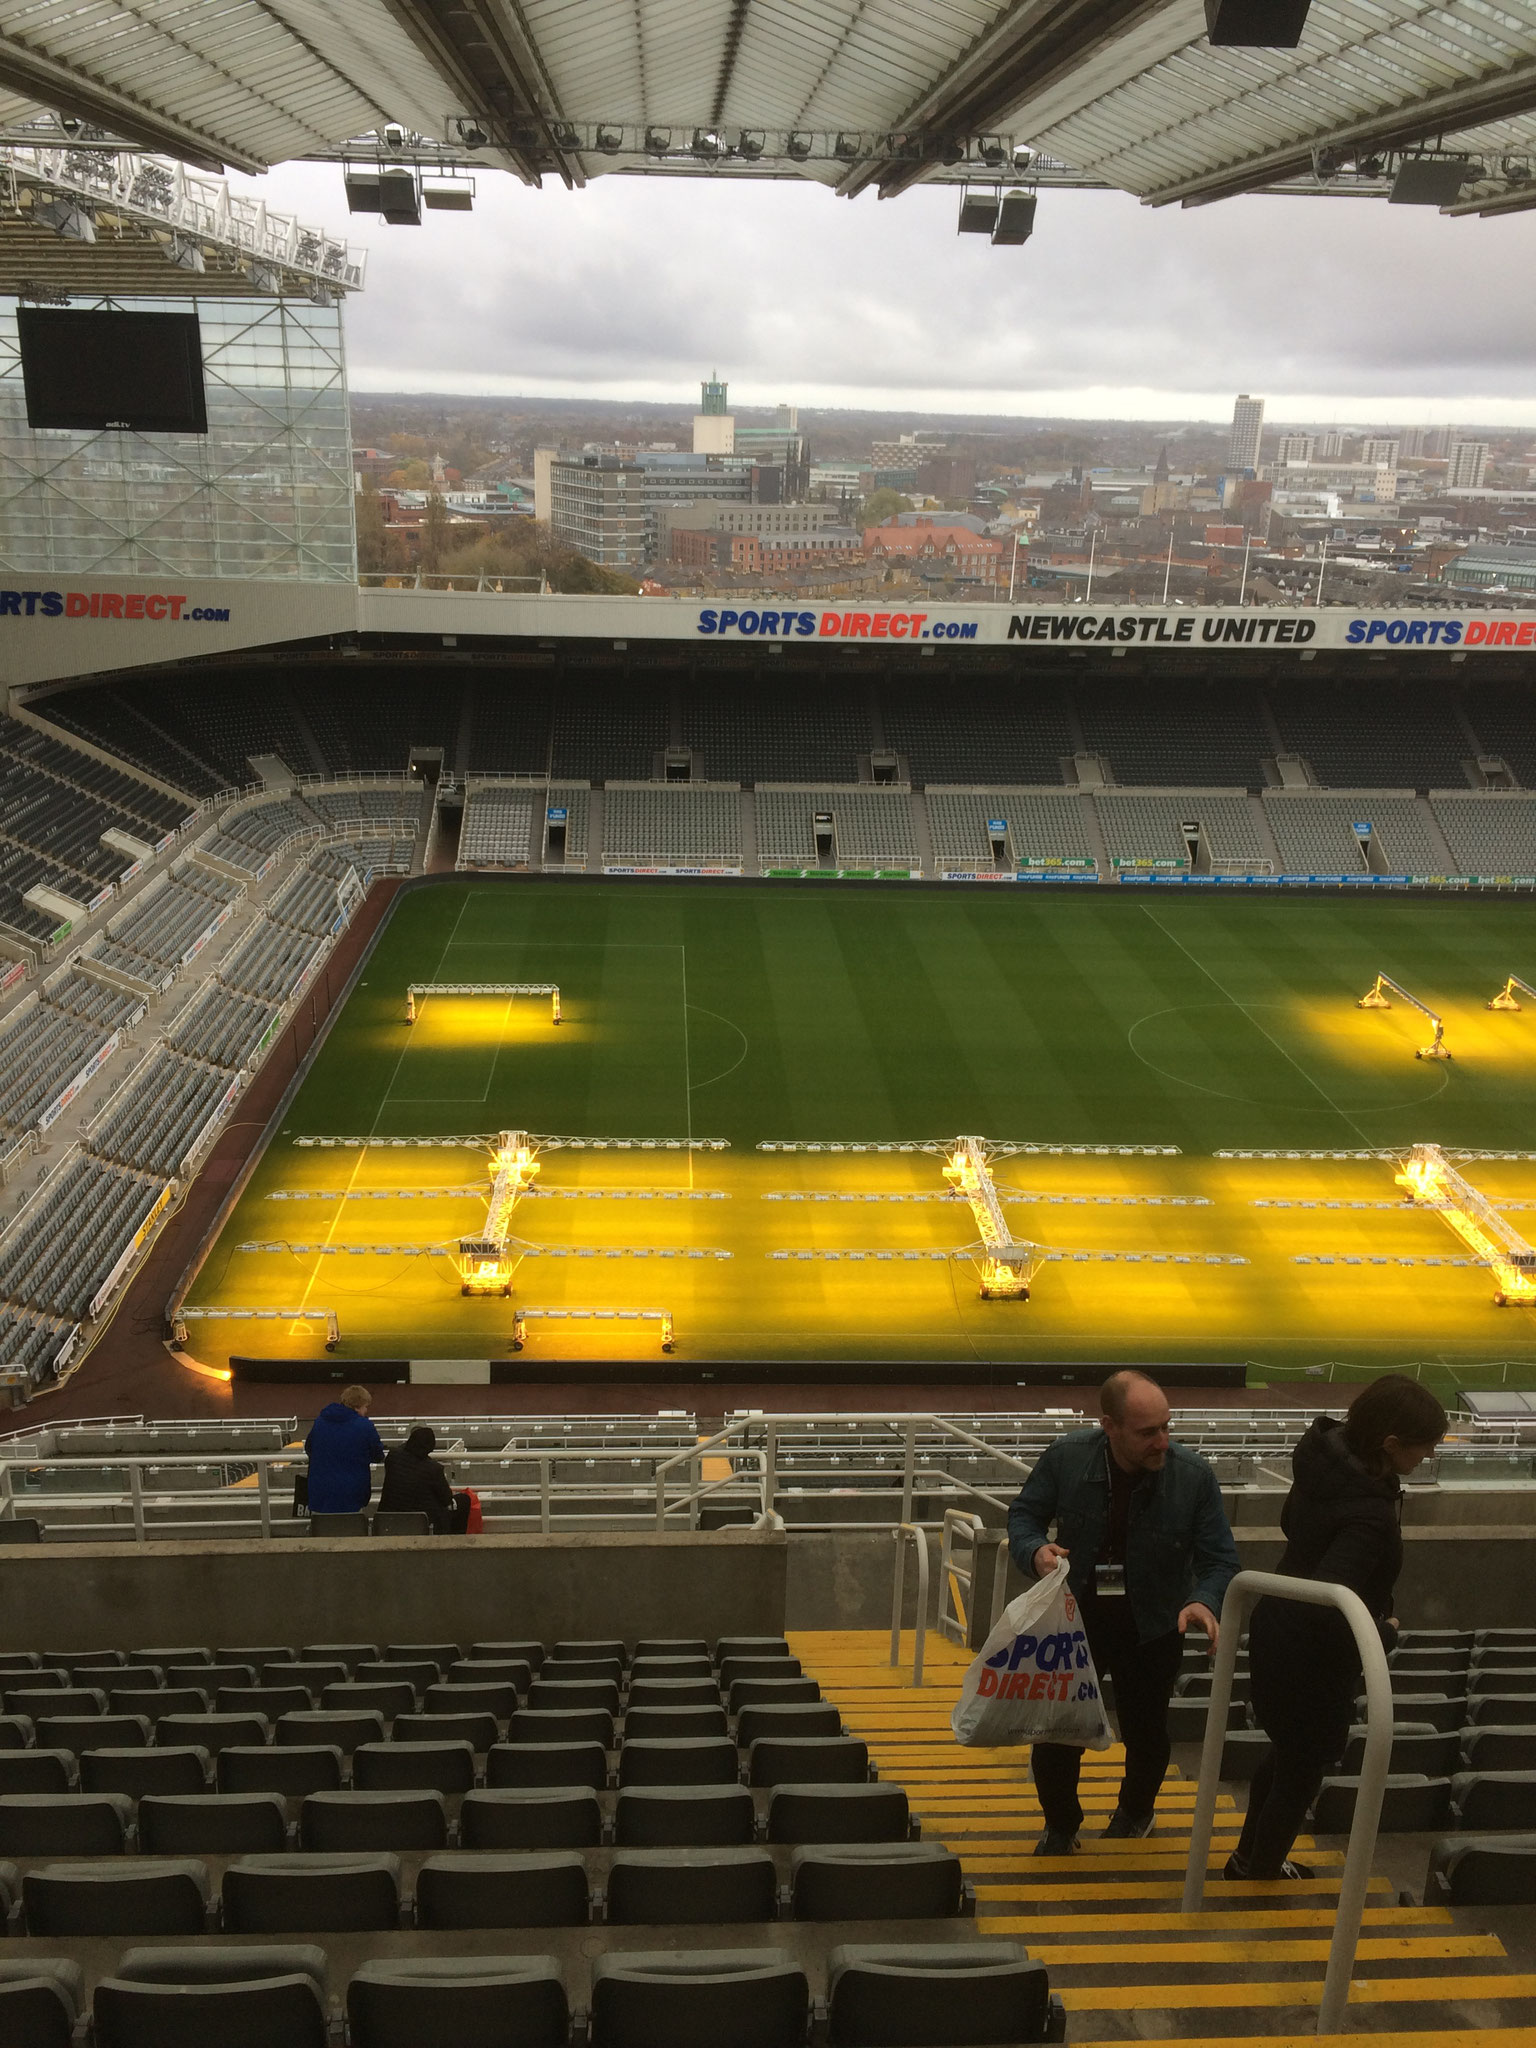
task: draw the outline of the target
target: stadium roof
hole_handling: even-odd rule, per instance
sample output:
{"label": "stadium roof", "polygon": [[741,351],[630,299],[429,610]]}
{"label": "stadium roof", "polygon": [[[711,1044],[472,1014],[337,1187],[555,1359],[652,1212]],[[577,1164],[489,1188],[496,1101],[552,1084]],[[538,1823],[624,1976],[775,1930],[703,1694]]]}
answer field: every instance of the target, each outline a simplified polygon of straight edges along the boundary
{"label": "stadium roof", "polygon": [[1243,190],[1386,193],[1405,151],[1471,157],[1453,211],[1505,211],[1536,204],[1536,0],[1313,0],[1298,49],[1213,47],[1200,0],[131,0],[0,0],[0,120],[8,137],[51,112],[191,163],[253,170],[287,158],[392,155],[425,164],[474,161],[577,186],[604,172],[811,177],[850,195],[872,186],[889,197],[919,182],[1115,185],[1153,203],[1197,203]]}

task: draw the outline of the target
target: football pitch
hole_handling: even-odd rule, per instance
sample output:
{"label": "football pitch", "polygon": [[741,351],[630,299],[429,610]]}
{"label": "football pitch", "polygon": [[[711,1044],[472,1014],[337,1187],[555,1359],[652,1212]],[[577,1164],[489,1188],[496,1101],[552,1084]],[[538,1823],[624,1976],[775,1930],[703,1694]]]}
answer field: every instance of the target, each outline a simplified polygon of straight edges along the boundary
{"label": "football pitch", "polygon": [[[658,1325],[569,1311],[668,1310],[681,1360],[934,1362],[959,1378],[1032,1361],[1246,1362],[1251,1380],[1281,1382],[1320,1365],[1346,1377],[1414,1363],[1437,1380],[1536,1384],[1536,1309],[1496,1308],[1491,1278],[1435,1213],[1406,1210],[1389,1159],[1237,1159],[1221,1153],[1287,1150],[1348,1154],[1417,1143],[1536,1154],[1536,1002],[1518,1014],[1485,1007],[1510,973],[1536,981],[1536,905],[1517,899],[1287,899],[1264,893],[592,883],[445,881],[402,895],[345,1007],[195,1283],[191,1305],[335,1310],[343,1357],[506,1358],[514,1306],[567,1312],[530,1323],[525,1362],[654,1358]],[[1029,1301],[983,1300],[965,1248],[977,1227],[932,1154],[760,1151],[763,1143],[882,1144],[962,1135],[1035,1146],[1178,1148],[1165,1152],[1027,1150],[993,1162],[1011,1233],[1046,1248]],[[516,1207],[513,1299],[461,1297],[456,1245],[485,1226],[488,1147],[389,1147],[382,1139],[472,1137],[508,1129],[583,1139],[726,1140],[727,1150],[545,1148],[535,1190]],[[198,1356],[318,1354],[313,1322],[200,1323]],[[1464,1163],[1466,1175],[1536,1243],[1536,1158]],[[406,1023],[408,984],[558,983],[564,1023],[540,997],[433,997]],[[1356,1007],[1381,972],[1442,1014],[1450,1061],[1416,1060],[1431,1027],[1412,1007]],[[368,1146],[316,1147],[316,1137],[368,1138]]]}

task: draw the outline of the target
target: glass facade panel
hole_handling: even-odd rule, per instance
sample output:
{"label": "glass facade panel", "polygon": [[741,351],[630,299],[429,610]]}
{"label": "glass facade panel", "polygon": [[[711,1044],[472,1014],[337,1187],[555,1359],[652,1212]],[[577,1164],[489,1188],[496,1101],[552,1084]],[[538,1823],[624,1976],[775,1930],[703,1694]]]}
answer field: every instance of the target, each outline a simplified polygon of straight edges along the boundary
{"label": "glass facade panel", "polygon": [[[0,569],[20,575],[117,573],[352,582],[356,577],[351,446],[341,309],[300,300],[193,300],[200,322],[209,431],[206,436],[35,431],[27,425],[13,298],[0,301]],[[132,300],[134,309],[186,311],[188,300]]]}

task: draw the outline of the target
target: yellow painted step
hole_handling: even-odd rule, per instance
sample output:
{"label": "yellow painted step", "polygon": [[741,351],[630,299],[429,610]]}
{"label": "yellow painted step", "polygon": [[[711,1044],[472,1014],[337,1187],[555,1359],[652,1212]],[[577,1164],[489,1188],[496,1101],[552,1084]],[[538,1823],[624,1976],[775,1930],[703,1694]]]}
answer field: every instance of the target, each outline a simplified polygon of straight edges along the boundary
{"label": "yellow painted step", "polygon": [[[1060,1990],[1068,2011],[1125,2010],[1153,2005],[1158,2009],[1318,2005],[1324,1985],[1320,1981],[1159,1984],[1155,1986],[1072,1986]],[[1349,2004],[1372,2006],[1432,2002],[1453,2004],[1470,2000],[1503,2002],[1536,1998],[1536,1976],[1489,1974],[1473,1976],[1435,1976],[1383,1979],[1356,1979],[1349,1989]],[[1493,2037],[1509,2048],[1509,2033]]]}
{"label": "yellow painted step", "polygon": [[[1328,2037],[1329,2048],[1531,2048],[1536,2032],[1530,2028],[1443,2030],[1436,2028],[1423,2031],[1340,2033]],[[1274,2034],[1247,2034],[1237,2037],[1205,2036],[1158,2039],[1157,2048],[1316,2048],[1317,2035],[1310,2028],[1303,2031],[1285,2031]],[[1124,2039],[1109,2041],[1075,2041],[1072,2048],[1127,2048]]]}
{"label": "yellow painted step", "polygon": [[[1253,1967],[1279,1963],[1328,1962],[1329,1940],[1168,1942],[1038,1943],[1029,1917],[1022,1917],[988,1921],[987,1934],[1030,1934],[1030,1957],[1049,1966],[1126,1967],[1136,1965],[1215,1965]],[[1502,1958],[1506,1952],[1496,1936],[1440,1934],[1421,1937],[1362,1937],[1357,1948],[1357,1961],[1407,1962],[1464,1958]]]}
{"label": "yellow painted step", "polygon": [[[1164,1880],[1105,1880],[1084,1878],[1075,1883],[1059,1884],[1040,1883],[1030,1887],[1030,1897],[1043,1905],[1090,1901],[1181,1900],[1183,1884]],[[1313,1896],[1337,1897],[1339,1880],[1319,1877],[1314,1879],[1234,1882],[1224,1887],[1223,1895],[1238,1904],[1250,1899],[1295,1898]],[[1370,1880],[1369,1892],[1375,1897],[1392,1897],[1395,1889],[1385,1878]],[[1044,1875],[1048,1862],[1051,1872],[1062,1870],[1064,1860],[1040,1859],[1038,1866]],[[975,1874],[968,1858],[964,1868],[968,1876]],[[1017,1863],[998,1867],[1017,1871]]]}
{"label": "yellow painted step", "polygon": [[[1233,1913],[1207,1910],[1187,1914],[1180,1912],[1146,1912],[1126,1914],[1095,1914],[1089,1924],[1095,1933],[1127,1933],[1138,1934],[1230,1931],[1236,1919],[1246,1931],[1332,1929],[1336,1914],[1325,1908],[1249,1908],[1236,1917]],[[1454,1926],[1454,1914],[1445,1907],[1367,1907],[1363,1915],[1363,1926],[1410,1926],[1433,1930]],[[1011,1926],[1032,1935],[1082,1937],[1086,1915],[1007,1915]],[[1018,1887],[989,1892],[979,1906],[979,1919],[985,1918],[990,1931],[998,1926],[1003,1916],[988,1911],[988,1901],[1021,1902],[1034,1896],[1029,1888]]]}

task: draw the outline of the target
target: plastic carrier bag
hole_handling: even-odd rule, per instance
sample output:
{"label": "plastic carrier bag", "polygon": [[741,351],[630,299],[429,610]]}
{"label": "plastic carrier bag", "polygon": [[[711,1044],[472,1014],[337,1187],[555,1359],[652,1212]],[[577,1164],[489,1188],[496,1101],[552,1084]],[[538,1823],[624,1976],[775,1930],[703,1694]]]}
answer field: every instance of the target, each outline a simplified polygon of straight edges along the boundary
{"label": "plastic carrier bag", "polygon": [[950,1722],[957,1741],[968,1746],[1004,1746],[1042,1741],[1102,1750],[1113,1741],[1078,1604],[1067,1585],[1068,1563],[1062,1558],[1053,1572],[1011,1602],[966,1674]]}

